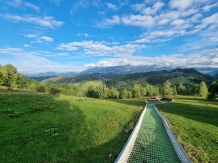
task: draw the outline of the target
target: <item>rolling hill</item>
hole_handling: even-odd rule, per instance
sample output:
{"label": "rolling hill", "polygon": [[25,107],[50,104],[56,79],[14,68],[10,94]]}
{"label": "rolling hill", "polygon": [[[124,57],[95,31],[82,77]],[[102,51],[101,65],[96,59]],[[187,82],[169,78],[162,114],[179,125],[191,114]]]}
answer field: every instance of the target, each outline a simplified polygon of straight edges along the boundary
{"label": "rolling hill", "polygon": [[132,87],[135,84],[139,84],[144,85],[148,83],[154,85],[161,86],[166,80],[170,80],[171,84],[178,85],[180,82],[185,85],[193,85],[198,84],[202,81],[204,81],[208,84],[211,84],[215,79],[216,78],[206,74],[203,74],[196,70],[197,69],[189,68],[188,69],[176,68],[178,69],[157,71],[143,72],[132,73],[128,74],[120,75],[112,73],[103,73],[87,74],[71,76],[62,76],[57,77],[49,78],[45,80],[41,81],[42,83],[49,82],[60,85],[60,84],[67,83],[84,83],[88,81],[103,81],[109,88],[114,87],[119,89],[120,88]]}

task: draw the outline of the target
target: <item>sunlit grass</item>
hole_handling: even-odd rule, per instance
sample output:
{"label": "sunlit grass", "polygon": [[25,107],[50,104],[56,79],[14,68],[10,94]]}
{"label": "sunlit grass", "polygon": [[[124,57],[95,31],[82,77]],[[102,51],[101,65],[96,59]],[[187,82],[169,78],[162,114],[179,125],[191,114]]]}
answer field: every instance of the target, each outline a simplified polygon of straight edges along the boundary
{"label": "sunlit grass", "polygon": [[209,162],[213,163],[217,162],[218,158],[218,103],[207,101],[206,99],[193,97],[182,97],[180,98],[176,98],[175,103],[166,104],[162,105],[157,105],[158,108],[167,120],[170,126],[180,143],[184,148],[187,153],[193,162]]}
{"label": "sunlit grass", "polygon": [[52,162],[114,162],[114,161],[123,147],[143,108],[144,103],[141,99],[125,102],[124,100],[110,101],[86,98],[84,101],[73,100],[73,97],[69,96],[53,96],[42,94],[31,94],[26,92],[26,94],[0,94],[0,125],[0,154],[1,162],[8,163],[14,162],[18,163],[29,162],[43,162],[41,163]]}

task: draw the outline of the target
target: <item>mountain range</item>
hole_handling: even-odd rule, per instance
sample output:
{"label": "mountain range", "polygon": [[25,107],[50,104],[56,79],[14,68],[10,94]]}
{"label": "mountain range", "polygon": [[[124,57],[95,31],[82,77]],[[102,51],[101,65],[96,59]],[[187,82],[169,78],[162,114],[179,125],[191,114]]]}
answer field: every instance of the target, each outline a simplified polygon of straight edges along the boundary
{"label": "mountain range", "polygon": [[[138,66],[126,65],[124,66],[119,66],[101,67],[97,67],[91,68],[81,72],[63,72],[65,73],[51,72],[53,71],[48,72],[33,74],[26,74],[30,77],[42,77],[67,76],[83,75],[87,74],[104,73],[110,73],[118,75],[128,74],[142,72],[158,71],[167,70],[172,70],[178,68],[182,68],[180,67],[163,67],[158,65],[146,66]],[[199,67],[195,67],[195,69],[205,74],[208,74],[212,76],[218,76],[218,68],[209,68],[203,69]],[[186,67],[181,67],[184,68]]]}

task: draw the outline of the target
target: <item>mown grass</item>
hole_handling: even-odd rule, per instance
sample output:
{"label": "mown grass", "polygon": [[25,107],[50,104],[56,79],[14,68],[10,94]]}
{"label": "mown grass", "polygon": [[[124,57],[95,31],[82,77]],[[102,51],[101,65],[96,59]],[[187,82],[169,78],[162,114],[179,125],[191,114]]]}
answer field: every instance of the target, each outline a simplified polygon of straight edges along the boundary
{"label": "mown grass", "polygon": [[212,102],[202,98],[182,97],[180,98],[176,98],[174,103],[167,104],[161,105],[157,105],[158,108],[167,120],[172,130],[176,136],[178,140],[185,150],[193,162],[197,162],[208,163],[206,162],[215,163],[218,161],[218,124],[218,103]]}
{"label": "mown grass", "polygon": [[124,100],[110,101],[94,99],[86,99],[82,101],[73,100],[73,97],[67,96],[54,96],[42,94],[27,93],[19,94],[11,94],[0,93],[0,154],[1,162],[8,163],[17,162],[15,163],[32,162],[42,163],[73,162],[85,163],[90,162],[114,162],[129,136],[143,108],[144,103],[141,99],[137,100],[127,100],[127,104]]}

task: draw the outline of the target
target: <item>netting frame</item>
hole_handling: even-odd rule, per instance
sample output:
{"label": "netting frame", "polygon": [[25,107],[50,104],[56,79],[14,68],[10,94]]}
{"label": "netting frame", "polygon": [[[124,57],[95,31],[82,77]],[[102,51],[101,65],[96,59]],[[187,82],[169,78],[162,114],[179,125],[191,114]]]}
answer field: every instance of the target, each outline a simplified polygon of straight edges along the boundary
{"label": "netting frame", "polygon": [[163,123],[169,138],[170,138],[170,140],[176,152],[181,163],[192,163],[192,161],[191,161],[186,153],[182,147],[173,133],[164,117],[159,111],[154,104],[154,108],[155,108]]}
{"label": "netting frame", "polygon": [[134,128],[125,145],[118,156],[114,163],[126,163],[128,160],[134,146],[138,133],[142,123],[142,121],[144,117],[144,115],[146,111],[147,105],[146,105],[143,110],[141,114],[139,119],[138,119],[137,123]]}

